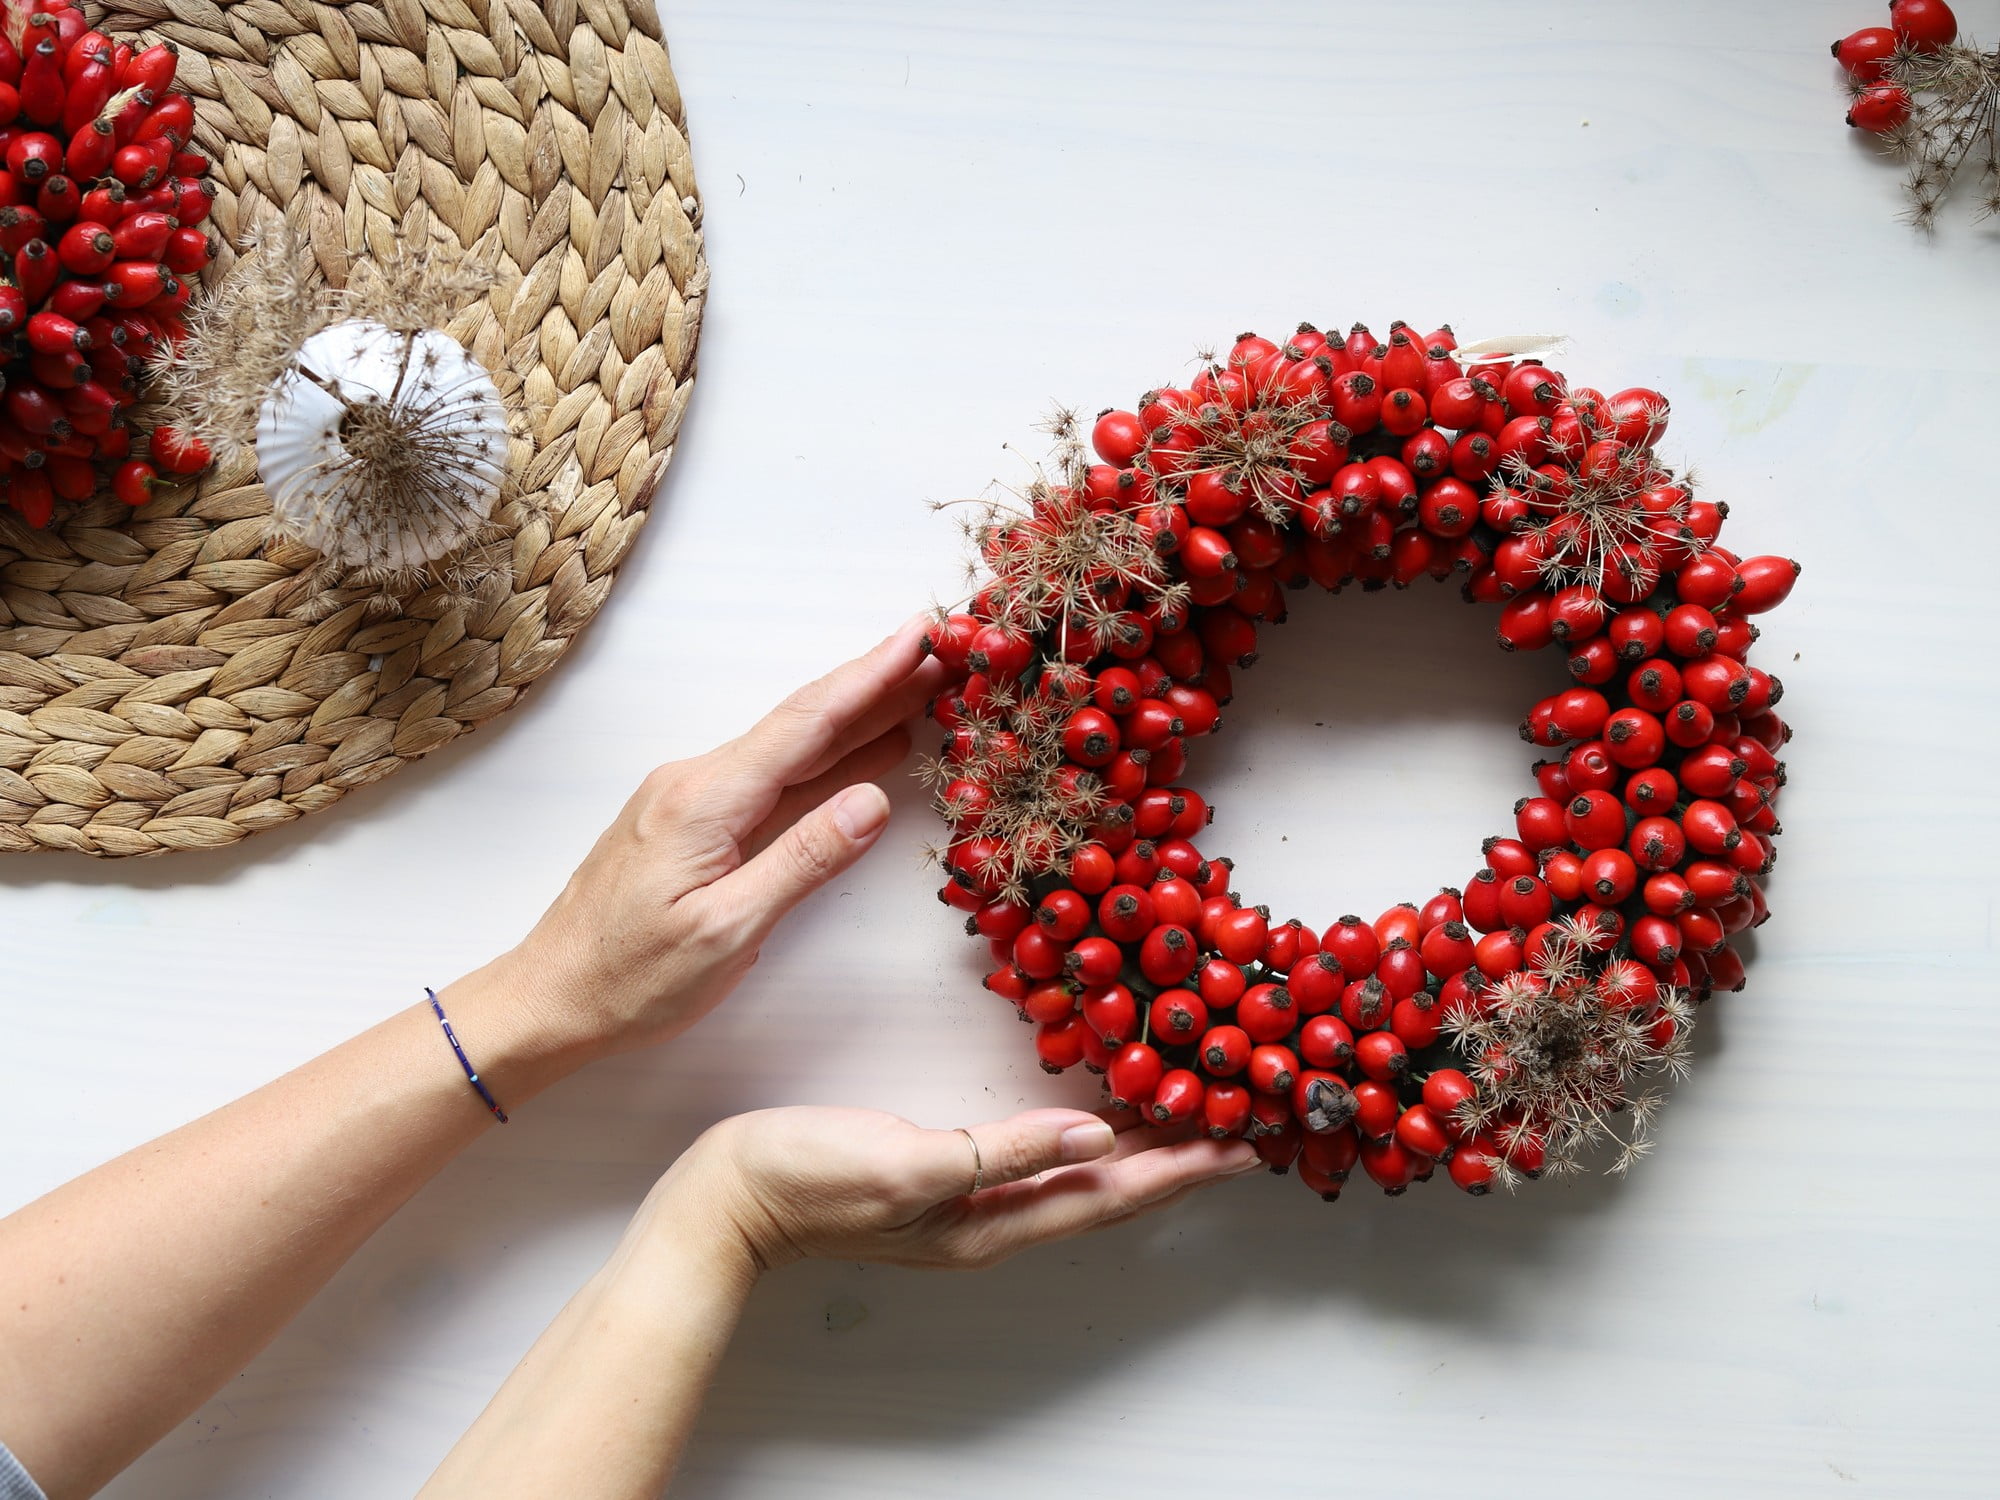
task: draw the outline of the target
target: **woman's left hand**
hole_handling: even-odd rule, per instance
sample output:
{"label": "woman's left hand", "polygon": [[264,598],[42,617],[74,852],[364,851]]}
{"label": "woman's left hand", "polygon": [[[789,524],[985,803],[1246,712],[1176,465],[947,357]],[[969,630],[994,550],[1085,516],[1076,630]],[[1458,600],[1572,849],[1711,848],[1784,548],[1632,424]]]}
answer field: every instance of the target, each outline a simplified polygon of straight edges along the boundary
{"label": "woman's left hand", "polygon": [[[880,835],[890,813],[887,797],[871,780],[898,765],[910,748],[904,723],[940,688],[944,668],[925,653],[922,617],[913,619],[870,652],[796,691],[744,734],[703,755],[663,765],[650,773],[524,942],[470,979],[473,989],[507,996],[540,1035],[562,1038],[591,1056],[656,1043],[682,1031],[720,1002],[751,967],[767,935],[796,904],[859,859]],[[445,996],[454,1018],[462,1002]]]}

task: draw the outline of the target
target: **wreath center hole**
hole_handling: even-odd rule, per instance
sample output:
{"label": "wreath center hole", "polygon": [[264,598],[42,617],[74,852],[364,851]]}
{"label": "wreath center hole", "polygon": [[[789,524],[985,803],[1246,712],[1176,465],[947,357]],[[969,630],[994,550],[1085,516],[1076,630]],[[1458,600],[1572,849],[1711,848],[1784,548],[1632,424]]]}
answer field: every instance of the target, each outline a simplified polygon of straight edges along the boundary
{"label": "wreath center hole", "polygon": [[1295,917],[1316,928],[1351,910],[1368,920],[1398,900],[1423,900],[1443,885],[1461,886],[1482,863],[1481,841],[1490,835],[1513,835],[1513,803],[1536,792],[1531,764],[1554,754],[1521,741],[1516,728],[1529,705],[1570,683],[1559,649],[1507,654],[1494,643],[1492,610],[1463,604],[1454,585],[1423,580],[1407,590],[1367,594],[1352,586],[1334,597],[1310,588],[1287,594],[1292,616],[1283,626],[1259,626],[1259,661],[1237,674],[1221,733],[1196,742],[1186,781],[1215,807],[1215,822],[1197,841],[1204,851],[1227,853],[1238,862],[1235,888],[1245,902],[1267,904],[1277,921]]}

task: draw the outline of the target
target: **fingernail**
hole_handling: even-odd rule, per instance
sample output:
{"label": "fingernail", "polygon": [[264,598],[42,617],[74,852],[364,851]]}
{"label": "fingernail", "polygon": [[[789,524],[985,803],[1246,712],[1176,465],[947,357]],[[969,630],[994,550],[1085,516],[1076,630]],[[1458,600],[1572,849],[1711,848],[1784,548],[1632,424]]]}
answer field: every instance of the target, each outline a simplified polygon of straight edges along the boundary
{"label": "fingernail", "polygon": [[1063,1163],[1074,1163],[1097,1159],[1108,1154],[1115,1147],[1115,1133],[1108,1123],[1098,1120],[1072,1126],[1064,1130],[1060,1138],[1060,1158]]}
{"label": "fingernail", "polygon": [[1222,1175],[1235,1176],[1253,1170],[1263,1163],[1254,1148],[1249,1148],[1242,1158],[1231,1162],[1222,1169]]}
{"label": "fingernail", "polygon": [[863,783],[843,791],[833,805],[831,815],[836,826],[849,840],[858,840],[872,836],[884,826],[890,814],[889,801],[881,788],[871,783]]}

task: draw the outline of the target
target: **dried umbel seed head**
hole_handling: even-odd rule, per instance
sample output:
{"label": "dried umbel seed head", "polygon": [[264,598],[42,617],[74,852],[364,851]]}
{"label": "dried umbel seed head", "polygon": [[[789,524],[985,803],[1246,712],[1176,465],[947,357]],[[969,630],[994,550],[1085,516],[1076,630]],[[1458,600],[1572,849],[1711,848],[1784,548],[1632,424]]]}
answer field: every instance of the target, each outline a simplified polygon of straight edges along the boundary
{"label": "dried umbel seed head", "polygon": [[1869,95],[1885,89],[1904,98],[1904,110],[1886,121],[1888,147],[1911,163],[1903,187],[1911,203],[1903,216],[1923,230],[1934,227],[1940,206],[1960,175],[1978,177],[1972,214],[1976,220],[2000,214],[2000,50],[1987,51],[1962,41],[1940,46],[1919,46],[1906,39],[1884,67],[1884,83],[1864,87],[1854,107],[1858,113]]}
{"label": "dried umbel seed head", "polygon": [[1684,993],[1660,987],[1637,963],[1594,959],[1590,935],[1566,919],[1538,965],[1499,980],[1477,1006],[1454,1006],[1443,1021],[1455,1038],[1477,1092],[1456,1109],[1460,1123],[1489,1131],[1506,1147],[1532,1148],[1553,1172],[1574,1171],[1588,1152],[1605,1141],[1618,1144],[1613,1170],[1622,1172],[1647,1151],[1661,1096],[1637,1087],[1649,1074],[1685,1075],[1692,1007]]}
{"label": "dried umbel seed head", "polygon": [[[1141,612],[1185,610],[1188,586],[1172,580],[1139,504],[1126,498],[1090,503],[1090,466],[1074,413],[1059,408],[1043,425],[1055,442],[1048,462],[1034,466],[1024,487],[970,502],[964,527],[976,558],[968,580],[990,608],[991,624],[980,632],[967,663],[985,682],[976,701],[959,704],[950,754],[926,762],[921,773],[936,790],[963,779],[985,789],[990,803],[980,825],[986,839],[976,875],[1010,898],[1022,895],[1030,878],[1062,867],[1108,808],[1102,778],[1078,771],[1063,742],[1078,705],[1064,682],[1065,672],[1084,680],[1079,663],[1153,628]],[[1143,762],[1149,752],[1134,747],[1125,756]],[[948,628],[949,612],[939,610],[939,630]],[[1130,809],[1120,804],[1113,811],[1129,819]]]}
{"label": "dried umbel seed head", "polygon": [[509,431],[499,394],[484,369],[456,341],[436,330],[398,330],[371,320],[347,320],[322,329],[303,342],[293,363],[259,408],[256,443],[260,473],[272,503],[272,531],[315,549],[327,562],[349,567],[397,570],[416,568],[458,552],[484,529],[505,481]]}
{"label": "dried umbel seed head", "polygon": [[[384,599],[418,573],[474,575],[482,564],[468,544],[485,534],[507,470],[507,415],[499,389],[462,346],[441,331],[492,283],[492,268],[476,260],[409,251],[358,263],[344,289],[318,283],[304,238],[280,221],[267,221],[250,230],[244,255],[220,284],[189,307],[187,333],[157,370],[167,420],[226,459],[253,445],[273,506],[271,533],[319,551],[318,586],[337,590],[307,607],[315,610],[353,584],[376,588]],[[429,568],[449,556],[451,569]]]}

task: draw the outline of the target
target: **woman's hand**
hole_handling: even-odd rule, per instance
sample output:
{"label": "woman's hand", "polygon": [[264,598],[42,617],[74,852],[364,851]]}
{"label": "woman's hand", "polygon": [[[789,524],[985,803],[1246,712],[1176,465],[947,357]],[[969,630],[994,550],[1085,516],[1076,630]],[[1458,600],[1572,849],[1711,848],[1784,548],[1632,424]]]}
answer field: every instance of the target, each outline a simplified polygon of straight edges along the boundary
{"label": "woman's hand", "polygon": [[[0,1324],[0,1407],[6,1440],[54,1494],[93,1492],[248,1360],[371,1232],[453,1154],[492,1123],[445,1050],[428,1006],[421,1003],[250,1097],[71,1184],[0,1223],[0,1295],[11,1312]],[[759,945],[787,910],[855,861],[883,831],[888,798],[870,782],[907,753],[902,721],[939,688],[943,667],[924,658],[921,621],[913,621],[873,651],[798,692],[735,742],[652,773],[531,934],[518,948],[446,990],[444,1008],[493,1095],[510,1110],[603,1053],[660,1040],[686,1027],[721,1000],[755,960]],[[477,1493],[578,1493],[564,1481],[524,1484],[515,1477]],[[731,1266],[684,1245],[686,1277]],[[710,1334],[735,1316],[729,1294],[709,1299]],[[740,1259],[739,1241],[716,1242]]]}
{"label": "woman's hand", "polygon": [[962,1130],[926,1130],[889,1114],[867,1110],[805,1107],[767,1110],[727,1119],[703,1135],[654,1191],[633,1224],[635,1236],[684,1236],[697,1216],[705,1233],[740,1244],[754,1270],[809,1257],[953,1268],[985,1267],[1031,1246],[1114,1224],[1173,1201],[1200,1185],[1256,1167],[1259,1158],[1247,1141],[1164,1136],[1148,1129],[1115,1129],[1098,1115],[1067,1109],[1039,1109]]}
{"label": "woman's hand", "polygon": [[986,1266],[1030,1246],[1125,1220],[1209,1182],[1258,1165],[1248,1142],[1186,1139],[1166,1144],[1151,1130],[1123,1131],[1081,1110],[1041,1109],[959,1131],[925,1130],[888,1114],[852,1109],[787,1107],[735,1117],[705,1133],[655,1186],[606,1265],[558,1316],[422,1492],[422,1500],[554,1492],[584,1500],[660,1494],[666,1486],[759,1271],[803,1255],[953,1268]]}
{"label": "woman's hand", "polygon": [[921,616],[866,654],[794,693],[748,732],[704,755],[661,766],[649,775],[527,938],[475,978],[531,1007],[542,1026],[609,1052],[655,1043],[682,1031],[721,1001],[754,963],[761,943],[790,908],[852,864],[878,838],[889,816],[888,798],[870,781],[902,761],[910,745],[903,723],[937,692],[943,671],[924,651]]}

